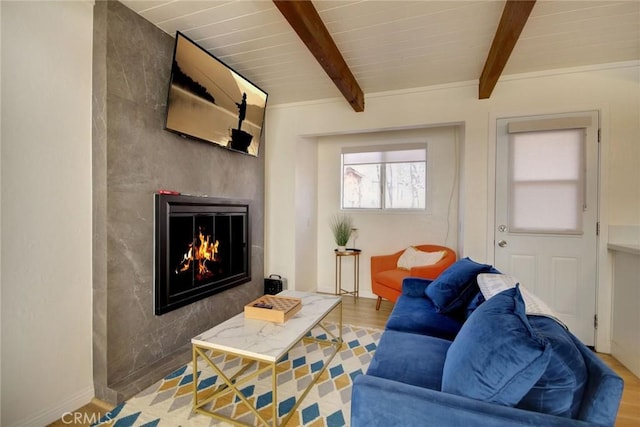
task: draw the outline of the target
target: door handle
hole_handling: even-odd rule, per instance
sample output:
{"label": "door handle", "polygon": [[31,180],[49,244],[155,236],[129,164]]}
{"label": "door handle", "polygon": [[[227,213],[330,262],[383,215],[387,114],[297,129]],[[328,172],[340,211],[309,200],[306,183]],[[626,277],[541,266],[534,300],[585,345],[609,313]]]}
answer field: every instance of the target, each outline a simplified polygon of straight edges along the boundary
{"label": "door handle", "polygon": [[506,247],[507,246],[507,242],[504,240],[499,240],[498,242],[498,246],[502,247]]}

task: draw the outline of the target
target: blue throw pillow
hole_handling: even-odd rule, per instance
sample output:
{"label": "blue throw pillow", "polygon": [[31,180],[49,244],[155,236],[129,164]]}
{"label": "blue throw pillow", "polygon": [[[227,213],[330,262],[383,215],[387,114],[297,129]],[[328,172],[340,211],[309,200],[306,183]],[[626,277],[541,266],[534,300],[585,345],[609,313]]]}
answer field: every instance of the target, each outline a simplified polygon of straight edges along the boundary
{"label": "blue throw pillow", "polygon": [[570,336],[568,331],[553,319],[539,316],[527,316],[534,331],[548,341],[553,351],[548,365],[543,375],[533,387],[516,406],[520,408],[570,418],[578,417],[583,396],[587,381],[587,368],[583,357]]}
{"label": "blue throw pillow", "polygon": [[440,313],[449,313],[466,307],[466,306],[479,290],[476,279],[477,275],[481,273],[488,273],[492,268],[492,266],[478,263],[467,257],[457,261],[440,274],[426,289],[425,293],[433,302],[436,307],[436,311]]}
{"label": "blue throw pillow", "polygon": [[515,406],[532,388],[541,377],[548,365],[552,350],[548,342],[534,333],[525,314],[525,306],[518,287],[500,292],[479,306],[464,324],[448,351],[443,370],[442,391],[504,406]]}

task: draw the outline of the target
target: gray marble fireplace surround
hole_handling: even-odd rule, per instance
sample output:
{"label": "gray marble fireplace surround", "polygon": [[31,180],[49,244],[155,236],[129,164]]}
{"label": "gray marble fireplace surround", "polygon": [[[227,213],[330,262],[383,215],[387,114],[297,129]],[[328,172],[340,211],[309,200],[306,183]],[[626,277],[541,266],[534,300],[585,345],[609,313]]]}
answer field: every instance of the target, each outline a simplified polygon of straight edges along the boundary
{"label": "gray marble fireplace surround", "polygon": [[[174,39],[118,2],[97,0],[94,7],[93,114],[92,156],[93,182],[93,372],[96,397],[112,404],[125,400],[190,360],[190,338],[242,311],[244,305],[262,294],[264,273],[264,161],[265,143],[261,144],[259,158],[234,152],[206,143],[183,138],[164,130],[164,118]],[[154,194],[160,189],[169,189],[193,195],[250,200],[251,281],[160,316],[154,315],[153,299],[154,243]]]}

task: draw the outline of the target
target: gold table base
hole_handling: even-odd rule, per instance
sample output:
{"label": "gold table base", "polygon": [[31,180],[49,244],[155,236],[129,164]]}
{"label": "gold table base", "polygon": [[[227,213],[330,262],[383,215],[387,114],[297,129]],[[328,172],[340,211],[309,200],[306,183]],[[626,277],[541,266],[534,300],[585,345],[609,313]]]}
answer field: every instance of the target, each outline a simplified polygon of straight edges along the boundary
{"label": "gold table base", "polygon": [[[352,295],[355,299],[359,297],[359,259],[361,251],[357,249],[349,249],[345,251],[341,251],[335,250],[335,295]],[[342,257],[353,257],[354,261],[353,278],[353,290],[347,290],[342,287]]]}
{"label": "gold table base", "polygon": [[[333,347],[335,349],[323,365],[322,369],[316,372],[310,383],[291,409],[279,424],[277,412],[278,407],[277,390],[277,366],[280,361],[268,362],[229,351],[215,350],[196,344],[192,344],[193,366],[193,412],[206,415],[229,422],[235,425],[251,427],[253,424],[247,424],[204,408],[209,404],[226,393],[233,392],[252,412],[261,424],[274,427],[283,426],[290,420],[303,400],[327,368],[342,346],[342,329],[343,325],[342,314],[342,301],[334,309],[328,312],[326,316],[313,326],[311,330],[317,327],[323,328],[327,335],[327,339],[321,339],[305,336],[293,344],[291,348],[303,341],[310,342],[315,342],[321,345]],[[271,420],[266,419],[255,406],[253,406],[240,390],[242,386],[268,370],[271,374],[272,384],[272,407]],[[204,397],[198,391],[198,370],[197,366],[199,358],[206,362],[224,382]],[[228,377],[212,360],[219,354],[233,355],[241,358],[246,363],[233,375]],[[339,310],[339,326],[337,336],[329,331],[322,323],[333,310]],[[240,378],[244,372],[257,363],[259,368],[249,375]]]}

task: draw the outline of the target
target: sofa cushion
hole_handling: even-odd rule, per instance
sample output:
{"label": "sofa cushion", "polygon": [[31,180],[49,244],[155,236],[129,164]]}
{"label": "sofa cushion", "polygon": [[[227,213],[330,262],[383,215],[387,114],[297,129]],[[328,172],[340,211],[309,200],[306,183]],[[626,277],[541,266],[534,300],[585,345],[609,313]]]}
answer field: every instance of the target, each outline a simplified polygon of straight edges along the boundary
{"label": "sofa cushion", "polygon": [[405,295],[401,295],[397,300],[386,324],[386,329],[432,336],[451,340],[455,337],[462,326],[462,321],[444,314],[438,313],[435,308],[431,300],[425,297],[413,297]]}
{"label": "sofa cushion", "polygon": [[478,291],[475,295],[470,301],[466,307],[465,318],[468,318],[480,305],[486,301],[482,292]]}
{"label": "sofa cushion", "polygon": [[430,252],[422,251],[410,245],[402,254],[397,261],[397,269],[410,270],[414,267],[420,266],[431,265],[435,264],[443,258],[446,253],[445,251],[440,251]]}
{"label": "sofa cushion", "polygon": [[518,287],[502,292],[480,305],[464,324],[448,351],[443,370],[442,391],[492,403],[508,406],[515,406],[532,388],[545,372],[551,355],[551,346],[542,338],[536,335],[525,314],[525,306]]}
{"label": "sofa cushion", "polygon": [[492,266],[478,263],[467,257],[457,261],[440,274],[426,289],[425,293],[434,303],[438,312],[447,313],[466,308],[465,307],[476,294],[479,289],[476,280],[478,274],[491,271]]}
{"label": "sofa cushion", "polygon": [[534,386],[516,406],[519,408],[570,418],[578,418],[580,406],[587,381],[587,372],[584,358],[565,329],[553,319],[547,317],[533,316],[527,316],[534,331],[549,342],[552,349],[550,361],[542,376]]}
{"label": "sofa cushion", "polygon": [[387,330],[382,336],[366,374],[439,391],[441,386],[442,372],[446,354],[451,342],[446,340],[433,337]]}
{"label": "sofa cushion", "polygon": [[403,279],[409,276],[410,272],[406,270],[394,269],[380,272],[374,275],[375,281],[387,287],[391,288],[400,292],[402,291],[402,283]]}

